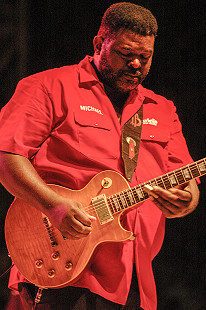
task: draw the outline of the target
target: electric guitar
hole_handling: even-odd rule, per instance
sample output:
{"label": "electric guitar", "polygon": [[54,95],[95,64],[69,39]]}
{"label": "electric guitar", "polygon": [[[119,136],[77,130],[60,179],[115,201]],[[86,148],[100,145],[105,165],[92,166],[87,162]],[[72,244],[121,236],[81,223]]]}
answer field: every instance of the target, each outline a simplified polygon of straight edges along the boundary
{"label": "electric guitar", "polygon": [[19,199],[15,199],[8,211],[5,222],[5,237],[9,253],[14,263],[25,278],[38,287],[47,288],[58,288],[73,284],[79,278],[87,266],[91,261],[93,253],[101,243],[110,242],[120,242],[134,239],[132,232],[125,230],[120,223],[120,215],[131,207],[138,207],[138,204],[149,198],[148,194],[143,190],[144,185],[157,186],[168,189],[187,182],[192,179],[206,174],[206,158],[198,161],[173,171],[131,188],[125,178],[118,173],[110,170],[104,171],[96,175],[83,189],[74,191],[58,185],[50,185],[52,189],[62,196],[80,201],[85,211],[97,218],[92,224],[92,231],[87,237],[77,240],[65,239],[62,235],[59,230],[52,226],[47,216],[35,208],[24,201]]}

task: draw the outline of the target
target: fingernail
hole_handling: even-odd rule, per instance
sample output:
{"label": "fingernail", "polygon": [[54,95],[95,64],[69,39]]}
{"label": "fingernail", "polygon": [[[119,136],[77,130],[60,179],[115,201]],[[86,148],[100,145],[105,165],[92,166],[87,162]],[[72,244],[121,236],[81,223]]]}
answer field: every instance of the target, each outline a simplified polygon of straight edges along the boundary
{"label": "fingernail", "polygon": [[154,190],[153,189],[153,187],[147,184],[143,186],[150,191]]}
{"label": "fingernail", "polygon": [[147,184],[144,186],[144,187],[147,193],[151,196],[152,196],[157,199],[158,198],[160,197],[155,193],[153,191],[153,187]]}

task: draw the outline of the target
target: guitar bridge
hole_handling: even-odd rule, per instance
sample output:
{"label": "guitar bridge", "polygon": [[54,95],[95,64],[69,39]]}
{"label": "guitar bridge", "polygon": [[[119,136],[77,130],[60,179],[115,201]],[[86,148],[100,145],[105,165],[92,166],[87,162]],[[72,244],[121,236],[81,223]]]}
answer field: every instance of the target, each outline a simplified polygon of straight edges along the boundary
{"label": "guitar bridge", "polygon": [[113,220],[114,219],[109,208],[109,206],[107,202],[106,195],[104,194],[101,195],[94,198],[92,198],[92,204],[94,205],[95,209],[96,212],[100,223],[102,225],[108,222]]}

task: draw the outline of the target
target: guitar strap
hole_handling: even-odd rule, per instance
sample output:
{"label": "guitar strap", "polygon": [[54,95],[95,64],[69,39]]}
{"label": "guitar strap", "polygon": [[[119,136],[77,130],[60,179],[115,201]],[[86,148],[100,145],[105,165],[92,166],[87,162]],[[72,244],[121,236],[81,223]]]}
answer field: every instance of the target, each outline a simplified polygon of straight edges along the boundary
{"label": "guitar strap", "polygon": [[124,124],[122,134],[122,157],[124,162],[125,170],[125,175],[129,182],[131,182],[134,171],[137,165],[137,161],[139,152],[139,148],[140,144],[142,127],[143,119],[143,104],[142,104],[139,110]]}

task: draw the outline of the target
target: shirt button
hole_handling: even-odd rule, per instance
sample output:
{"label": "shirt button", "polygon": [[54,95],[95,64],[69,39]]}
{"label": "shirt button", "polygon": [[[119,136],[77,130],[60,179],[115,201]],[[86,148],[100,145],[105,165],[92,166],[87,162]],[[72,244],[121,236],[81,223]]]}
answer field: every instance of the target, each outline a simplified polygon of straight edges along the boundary
{"label": "shirt button", "polygon": [[150,135],[150,138],[153,139],[154,137],[154,135]]}
{"label": "shirt button", "polygon": [[98,123],[96,122],[93,124],[96,126],[98,126]]}

